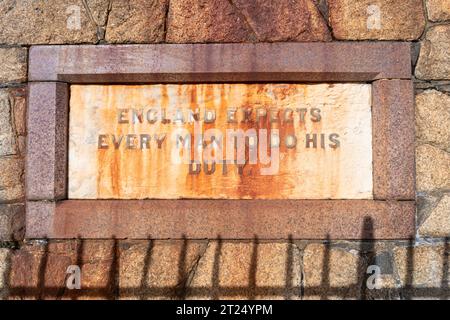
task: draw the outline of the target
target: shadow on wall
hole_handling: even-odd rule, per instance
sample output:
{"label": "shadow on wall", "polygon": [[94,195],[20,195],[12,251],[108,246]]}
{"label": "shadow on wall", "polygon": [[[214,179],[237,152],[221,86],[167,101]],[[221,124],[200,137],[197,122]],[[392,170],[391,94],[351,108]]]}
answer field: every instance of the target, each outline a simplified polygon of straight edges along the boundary
{"label": "shadow on wall", "polygon": [[[159,257],[153,255],[154,241],[147,241],[147,246],[140,275],[139,285],[119,287],[119,241],[114,238],[108,266],[101,270],[107,278],[101,287],[91,287],[78,290],[70,290],[66,288],[66,281],[69,275],[65,275],[64,283],[51,281],[52,275],[47,274],[49,265],[59,262],[48,256],[48,241],[44,241],[38,261],[37,274],[34,274],[36,286],[18,285],[13,282],[9,288],[9,297],[13,299],[57,299],[61,298],[70,299],[128,299],[151,299],[158,298],[187,299],[191,298],[228,299],[232,298],[253,299],[275,298],[288,299],[328,299],[332,298],[359,299],[388,299],[392,298],[409,299],[415,297],[450,299],[448,256],[449,250],[449,237],[444,242],[441,287],[432,287],[414,286],[414,239],[410,239],[407,247],[406,272],[403,285],[398,284],[388,288],[374,289],[367,285],[368,281],[373,283],[372,273],[366,273],[368,266],[379,264],[376,252],[377,241],[373,241],[373,221],[366,217],[363,227],[363,238],[368,240],[359,243],[357,269],[354,273],[358,279],[349,285],[336,286],[332,278],[340,277],[330,271],[332,247],[328,238],[321,254],[321,270],[314,270],[321,274],[317,283],[305,283],[304,270],[295,275],[296,270],[294,266],[298,250],[291,237],[286,248],[284,274],[285,284],[276,286],[261,286],[257,280],[258,260],[258,247],[263,243],[256,236],[252,242],[251,258],[246,285],[223,285],[220,277],[221,258],[225,241],[217,238],[210,270],[210,278],[207,286],[191,284],[192,277],[186,274],[190,241],[183,239],[176,268],[178,273],[176,285],[168,286],[149,285],[148,280],[151,275],[150,265]],[[78,239],[77,244],[75,264],[80,266],[82,272],[89,271],[83,259],[86,241]],[[10,283],[12,273],[25,272],[33,272],[29,267],[23,265],[17,270],[7,270],[4,275],[4,283]],[[67,266],[60,262],[63,271]],[[200,256],[195,263],[199,263]],[[238,259],[234,263],[241,263]]]}

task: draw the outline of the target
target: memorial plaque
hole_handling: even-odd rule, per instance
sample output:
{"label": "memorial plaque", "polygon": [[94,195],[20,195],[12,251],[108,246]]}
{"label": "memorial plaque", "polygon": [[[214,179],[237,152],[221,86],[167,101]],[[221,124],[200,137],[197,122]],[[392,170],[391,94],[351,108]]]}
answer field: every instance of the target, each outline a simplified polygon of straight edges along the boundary
{"label": "memorial plaque", "polygon": [[140,85],[71,85],[70,90],[69,164],[69,199],[176,199],[181,198],[204,199],[373,199],[371,85],[354,83],[338,84],[267,84],[162,84]]}
{"label": "memorial plaque", "polygon": [[329,42],[323,43],[174,44],[76,46],[31,46],[29,56],[26,169],[26,238],[135,239],[316,239],[320,240],[407,239],[415,235],[415,186],[414,93],[411,78],[410,43]]}

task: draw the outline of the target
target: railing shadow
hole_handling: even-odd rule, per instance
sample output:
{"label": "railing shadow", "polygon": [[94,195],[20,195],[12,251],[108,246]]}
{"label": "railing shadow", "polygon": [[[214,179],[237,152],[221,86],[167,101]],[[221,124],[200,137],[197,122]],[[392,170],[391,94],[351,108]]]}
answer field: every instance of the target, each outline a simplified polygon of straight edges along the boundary
{"label": "railing shadow", "polygon": [[[302,283],[294,283],[295,273],[294,264],[296,260],[296,244],[291,235],[287,241],[284,271],[284,284],[276,285],[261,285],[258,276],[260,241],[256,235],[253,239],[248,269],[248,282],[244,285],[225,285],[221,283],[225,275],[221,273],[224,245],[229,240],[224,240],[219,236],[213,240],[215,244],[212,263],[210,285],[191,285],[187,260],[191,241],[183,237],[178,257],[178,264],[174,266],[177,276],[177,284],[173,286],[160,286],[147,283],[152,271],[151,266],[159,257],[154,255],[154,240],[148,240],[143,261],[143,266],[138,286],[134,287],[121,287],[119,273],[119,241],[112,238],[110,266],[106,269],[107,281],[103,286],[84,288],[80,290],[70,290],[66,288],[67,275],[64,279],[64,283],[49,285],[52,275],[48,273],[49,267],[55,260],[49,258],[49,242],[45,240],[39,257],[36,286],[27,285],[27,281],[11,281],[13,277],[19,277],[18,272],[27,272],[27,268],[23,266],[17,270],[8,270],[3,279],[11,284],[20,283],[9,287],[9,298],[44,299],[125,299],[130,298],[145,299],[160,298],[183,299],[198,298],[221,299],[225,298],[260,299],[277,297],[281,299],[330,298],[360,299],[389,298],[388,293],[378,294],[366,286],[369,275],[366,271],[368,266],[378,264],[373,222],[368,216],[362,226],[362,240],[357,249],[358,255],[355,273],[358,277],[354,283],[344,286],[336,286],[333,282],[330,268],[332,251],[335,245],[328,236],[324,244],[320,284],[316,285],[306,285]],[[441,286],[437,287],[414,286],[414,239],[409,239],[406,262],[406,277],[404,285],[389,289],[402,299],[425,298],[450,299],[449,278],[449,245],[450,239],[446,238],[444,243]],[[78,239],[75,263],[80,267],[83,275],[85,263],[85,240]],[[21,276],[27,279],[27,274]],[[166,292],[171,292],[169,297]]]}

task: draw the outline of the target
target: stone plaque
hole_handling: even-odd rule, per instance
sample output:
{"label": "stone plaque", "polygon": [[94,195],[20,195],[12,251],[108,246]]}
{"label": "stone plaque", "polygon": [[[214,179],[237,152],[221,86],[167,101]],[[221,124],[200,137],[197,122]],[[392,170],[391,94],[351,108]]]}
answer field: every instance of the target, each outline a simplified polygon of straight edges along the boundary
{"label": "stone plaque", "polygon": [[348,84],[193,84],[141,85],[72,85],[70,91],[69,164],[69,199],[161,199],[195,198],[226,199],[373,199],[372,151],[371,84]]}

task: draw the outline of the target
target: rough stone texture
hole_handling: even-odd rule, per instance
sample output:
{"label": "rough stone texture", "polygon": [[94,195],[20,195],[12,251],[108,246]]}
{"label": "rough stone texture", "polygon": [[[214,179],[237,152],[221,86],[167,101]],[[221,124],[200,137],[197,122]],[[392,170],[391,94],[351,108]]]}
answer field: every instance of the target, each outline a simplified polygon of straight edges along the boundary
{"label": "rough stone texture", "polygon": [[307,42],[216,44],[209,45],[199,44],[175,44],[131,45],[73,46],[33,46],[30,50],[29,81],[61,81],[82,84],[140,83],[196,83],[215,82],[219,83],[238,82],[363,82],[371,82],[378,79],[411,79],[411,44],[404,42],[340,42]]}
{"label": "rough stone texture", "polygon": [[356,1],[352,0],[328,0],[329,5],[330,23],[335,37],[340,40],[411,40],[418,39],[424,30],[425,24],[424,10],[422,0],[360,0]]}
{"label": "rough stone texture", "polygon": [[22,240],[24,235],[25,227],[25,208],[23,204],[13,204],[11,205],[0,205],[0,241],[5,240],[5,241],[14,240]]}
{"label": "rough stone texture", "polygon": [[373,139],[373,146],[374,198],[383,200],[386,199],[397,199],[408,200],[415,199],[415,166],[414,151],[415,145],[414,122],[414,103],[413,86],[411,81],[403,80],[381,80],[373,83],[372,87],[373,93],[372,97]]}
{"label": "rough stone texture", "polygon": [[24,163],[23,159],[15,157],[2,157],[0,160],[0,203],[5,202],[19,201],[23,200],[24,195],[23,176],[24,167]]}
{"label": "rough stone texture", "polygon": [[426,219],[430,216],[431,212],[434,210],[442,196],[441,192],[421,192],[417,194],[417,198],[416,203],[417,203],[416,226],[422,225]]}
{"label": "rough stone texture", "polygon": [[206,1],[202,0],[171,0],[167,20],[167,27],[166,41],[170,43],[233,42],[240,42],[257,41],[256,36],[244,18],[229,1],[219,0],[210,0]]}
{"label": "rough stone texture", "polygon": [[120,248],[119,291],[119,295],[121,299],[180,299],[185,298],[186,293],[185,288],[195,269],[198,260],[205,250],[207,245],[206,241],[188,241],[176,240],[174,241],[130,241],[121,243]]}
{"label": "rough stone texture", "polygon": [[258,41],[267,41],[271,42],[278,41],[330,41],[331,37],[326,22],[312,0],[283,0],[279,1],[263,0],[233,0],[232,2],[256,35]]}
{"label": "rough stone texture", "polygon": [[169,0],[128,0],[126,1],[112,1],[106,32],[106,41],[110,43],[151,43],[163,41],[165,36],[165,17]]}
{"label": "rough stone texture", "polygon": [[419,58],[415,73],[417,78],[424,80],[446,80],[450,79],[450,25],[438,25],[428,29],[428,30],[424,39],[422,42]]}
{"label": "rough stone texture", "polygon": [[[46,44],[69,43],[92,43],[97,42],[98,38],[97,33],[97,27],[105,24],[108,5],[108,1],[104,0],[66,0],[62,1],[58,0],[25,0],[21,1],[5,0],[0,3],[0,15],[2,18],[0,21],[0,43],[9,44]],[[88,10],[84,3],[88,4],[89,10]]]}
{"label": "rough stone texture", "polygon": [[430,215],[420,227],[418,231],[421,236],[438,237],[450,237],[450,194],[445,194],[440,200],[435,208],[432,210]]}
{"label": "rough stone texture", "polygon": [[[49,255],[44,259],[45,242],[20,243],[20,250],[0,248],[0,299],[7,295],[6,282],[12,276],[14,297],[69,298],[111,298],[119,296],[124,298],[187,297],[203,297],[246,298],[251,297],[298,298],[302,272],[306,298],[361,298],[362,279],[365,272],[362,261],[352,242],[333,244],[328,261],[323,265],[326,245],[308,244],[304,253],[293,244],[275,242],[259,244],[255,255],[252,242],[223,242],[220,259],[215,259],[219,243],[212,240],[204,253],[206,242],[189,242],[186,252],[182,242],[156,241],[148,266],[147,277],[142,277],[149,241],[127,242],[120,246],[120,263],[112,267],[117,261],[113,241],[86,241],[82,265],[82,285],[90,290],[77,292],[64,289],[65,271],[69,264],[77,264],[77,241],[50,242]],[[108,0],[87,0],[92,17],[87,13],[82,0],[20,1],[0,1],[0,44],[18,45],[36,43],[93,43],[104,37],[111,42],[158,42],[164,40],[164,11],[167,7],[166,1],[114,1],[106,28]],[[329,41],[329,32],[311,1],[279,2],[242,0],[201,2],[171,0],[167,35],[170,42],[303,41]],[[450,234],[449,160],[448,97],[432,89],[417,96],[417,147],[418,219],[418,237],[444,237]],[[421,0],[377,0],[371,1],[329,0],[331,24],[338,39],[418,39],[424,27]],[[394,263],[394,275],[383,273],[383,282],[390,288],[399,288],[404,299],[416,297],[449,298],[449,250],[443,244],[418,245],[414,248],[398,247],[394,250],[395,257],[379,253],[380,259]],[[0,151],[0,202],[19,201],[23,196],[21,176],[23,172],[20,156],[24,154],[26,129],[25,122],[26,105],[24,95],[13,95],[10,88],[4,95],[9,103],[0,105],[0,135],[6,137]],[[450,26],[431,26],[422,44],[416,75],[421,80],[450,80]],[[26,81],[26,48],[0,48],[0,84]],[[3,203],[0,207],[0,240],[19,240],[22,232],[23,205]],[[449,0],[426,0],[428,16],[431,21],[442,22],[450,19]],[[367,30],[367,4],[379,4],[381,9],[381,30]],[[82,30],[67,30],[67,6],[71,4],[80,5]],[[420,82],[416,87],[432,88],[450,92],[448,81]],[[355,58],[353,74],[374,73],[367,63]],[[109,56],[110,49],[106,49],[94,64],[110,58],[111,66],[119,66],[121,55]],[[179,50],[172,49],[169,63],[181,71],[181,64],[175,63],[180,56]],[[44,228],[38,224],[51,222],[37,214],[32,222],[38,231]],[[341,226],[346,230],[361,227],[349,217]],[[137,53],[132,60],[138,68],[146,58]],[[83,59],[74,59],[73,74],[77,74]],[[327,17],[326,1],[318,0],[323,15]],[[101,216],[97,230],[112,216]],[[9,256],[14,256],[14,272],[10,272]],[[311,52],[311,56],[330,51],[321,48]],[[330,54],[331,61],[341,61],[341,55]],[[239,55],[246,63],[252,61],[250,55]],[[375,291],[373,298],[390,298]],[[77,223],[81,212],[72,221],[69,217],[67,224]],[[179,260],[186,260],[185,268],[179,269]],[[41,63],[43,69],[51,70],[51,64]],[[410,249],[415,257],[408,267]],[[381,78],[393,78],[387,73],[378,73]],[[292,276],[287,286],[285,280],[289,271]],[[277,62],[290,60],[282,54]],[[336,45],[335,51],[350,52],[340,47]],[[156,8],[144,14],[141,8]],[[387,222],[394,225],[400,220],[396,218]],[[321,272],[330,269],[328,278]],[[314,227],[321,228],[315,217]],[[410,283],[414,286],[413,290],[406,289]],[[87,55],[80,49],[80,58]],[[102,81],[112,81],[106,75]],[[229,223],[239,229],[239,223]],[[124,219],[120,221],[124,226],[128,220]],[[333,285],[341,291],[333,292]],[[388,242],[393,247],[398,243]]]}
{"label": "rough stone texture", "polygon": [[0,156],[5,156],[18,154],[17,153],[16,136],[14,131],[14,124],[13,105],[10,98],[9,90],[5,89],[0,89]]}
{"label": "rough stone texture", "polygon": [[18,87],[20,88],[8,88],[0,89],[0,156],[7,156],[19,154],[23,154],[24,148],[22,142],[26,133],[25,119],[26,117],[26,97],[25,99],[26,89]]}
{"label": "rough stone texture", "polygon": [[8,284],[7,277],[10,269],[9,259],[11,250],[6,248],[0,248],[0,300],[6,299],[8,296]]}
{"label": "rough stone texture", "polygon": [[450,279],[448,275],[450,271],[450,265],[448,258],[450,253],[448,245],[421,245],[414,247],[396,247],[394,250],[394,259],[401,287],[404,288],[404,299],[415,298],[429,298],[450,297]]}
{"label": "rough stone texture", "polygon": [[256,1],[242,0],[231,1],[221,0],[208,1],[200,0],[191,1],[185,0],[171,0],[170,4],[167,25],[167,41],[176,43],[187,42],[238,42],[261,41],[330,41],[331,37],[326,23],[312,0],[284,0],[275,2],[267,0],[260,0]]}
{"label": "rough stone texture", "polygon": [[[220,236],[224,239],[249,239],[256,235],[261,239],[323,239],[328,236],[332,239],[407,239],[414,234],[415,201],[333,200],[198,200],[71,200],[58,202],[34,201],[27,203],[27,238],[108,238],[112,237],[138,239],[180,239],[184,237],[192,239],[214,239]],[[228,221],[223,220],[226,215]]]}
{"label": "rough stone texture", "polygon": [[28,105],[28,109],[27,126],[29,134],[27,140],[26,184],[27,190],[27,198],[30,200],[52,200],[64,198],[66,196],[67,168],[67,147],[68,103],[68,86],[66,83],[44,82],[32,82],[28,87],[30,103]]}
{"label": "rough stone texture", "polygon": [[205,253],[200,260],[187,289],[188,298],[193,299],[261,299],[265,298],[282,299],[287,297],[294,299],[300,297],[300,281],[301,269],[299,251],[292,243],[270,243],[221,241],[212,241],[208,247]]}
{"label": "rough stone texture", "polygon": [[311,244],[306,246],[303,256],[304,287],[305,297],[307,299],[356,299],[360,298],[360,292],[365,271],[364,268],[364,262],[360,257],[357,250],[347,251],[342,248],[332,248],[322,244]]}
{"label": "rough stone texture", "polygon": [[[115,242],[111,240],[87,241],[65,240],[67,241],[53,241],[49,243],[40,241],[24,244],[19,250],[15,251],[11,258],[11,271],[8,277],[9,281],[10,298],[17,299],[86,299],[113,298],[117,280],[116,270],[117,264],[115,252]],[[71,265],[78,265],[81,269],[81,290],[70,290],[66,288],[67,268]]]}
{"label": "rough stone texture", "polygon": [[427,9],[429,21],[430,20],[434,22],[450,20],[450,0],[427,0]]}
{"label": "rough stone texture", "polygon": [[442,149],[450,153],[450,96],[435,90],[428,90],[422,93],[421,93],[416,96],[416,135],[419,143],[429,143]]}
{"label": "rough stone texture", "polygon": [[416,171],[417,191],[433,191],[441,189],[450,189],[450,154],[438,148],[428,145],[422,145],[416,148]]}
{"label": "rough stone texture", "polygon": [[0,83],[21,82],[26,81],[27,77],[27,48],[0,48]]}

